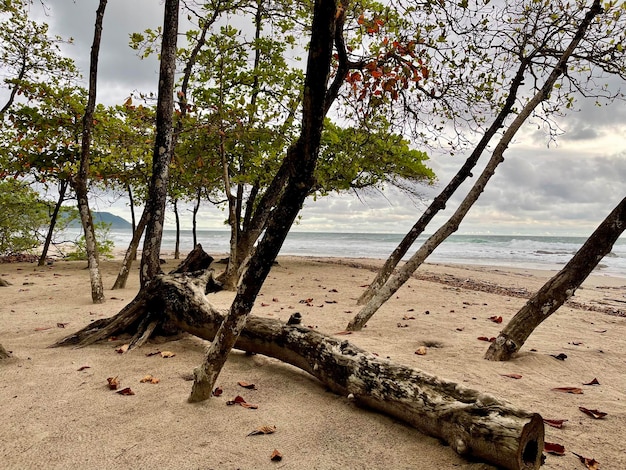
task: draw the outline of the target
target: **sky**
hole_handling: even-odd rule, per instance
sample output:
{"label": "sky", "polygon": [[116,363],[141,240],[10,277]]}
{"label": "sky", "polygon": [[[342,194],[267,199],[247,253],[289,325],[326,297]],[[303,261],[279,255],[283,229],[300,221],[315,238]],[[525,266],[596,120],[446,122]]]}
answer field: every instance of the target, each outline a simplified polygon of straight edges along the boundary
{"label": "sky", "polygon": [[[460,226],[458,233],[485,234],[589,235],[626,194],[626,103],[618,102],[602,107],[596,107],[594,100],[579,99],[576,104],[579,109],[558,122],[565,133],[552,143],[538,128],[536,123],[527,123],[505,153],[505,160],[498,168],[486,189]],[[456,172],[469,154],[469,150],[455,156],[432,154],[429,165],[438,177],[438,183],[432,188],[424,187],[422,200],[411,202],[401,193],[393,188],[360,196],[338,195],[306,201],[299,225],[294,229],[304,231],[406,233],[431,201]],[[162,25],[163,0],[109,0],[105,13],[98,78],[98,102],[109,104],[121,103],[134,91],[156,91],[158,80],[158,62],[153,58],[142,61],[128,45],[130,34]],[[44,13],[36,3],[32,11],[49,24],[52,33],[74,38],[74,44],[66,47],[64,53],[75,59],[83,74],[87,76],[97,0],[47,0],[48,10]],[[201,211],[198,227],[208,229],[224,229],[225,213],[209,205]],[[129,220],[129,210],[124,202],[101,194],[92,203],[94,210],[108,210]],[[451,215],[472,184],[472,180],[464,184],[448,204],[448,209],[436,218],[425,232],[432,233]],[[183,210],[183,225],[190,227],[191,214]],[[173,216],[168,216],[166,224],[173,225]]]}

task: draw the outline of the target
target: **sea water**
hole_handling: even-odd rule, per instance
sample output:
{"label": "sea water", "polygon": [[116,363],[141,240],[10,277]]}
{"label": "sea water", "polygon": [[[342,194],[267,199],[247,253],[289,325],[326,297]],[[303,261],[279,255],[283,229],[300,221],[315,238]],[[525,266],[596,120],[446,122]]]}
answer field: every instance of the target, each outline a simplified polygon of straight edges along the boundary
{"label": "sea water", "polygon": [[[586,241],[586,237],[511,235],[455,235],[449,237],[427,258],[427,262],[440,263],[486,265],[506,267],[544,269],[557,270],[562,268]],[[288,235],[279,255],[386,259],[396,247],[403,237],[401,234],[305,232],[293,231]],[[626,277],[626,238],[622,237],[615,243],[612,251],[600,261],[595,273]],[[197,242],[201,244],[205,251],[214,255],[227,255],[229,248],[229,231],[199,230],[197,234]],[[109,232],[109,237],[114,243],[117,250],[125,250],[131,239],[131,231],[116,229]],[[165,230],[163,234],[162,252],[171,252],[175,249],[176,230]],[[193,249],[193,238],[191,230],[182,230],[180,236],[180,250],[184,253]],[[428,237],[421,235],[404,259],[409,258]]]}

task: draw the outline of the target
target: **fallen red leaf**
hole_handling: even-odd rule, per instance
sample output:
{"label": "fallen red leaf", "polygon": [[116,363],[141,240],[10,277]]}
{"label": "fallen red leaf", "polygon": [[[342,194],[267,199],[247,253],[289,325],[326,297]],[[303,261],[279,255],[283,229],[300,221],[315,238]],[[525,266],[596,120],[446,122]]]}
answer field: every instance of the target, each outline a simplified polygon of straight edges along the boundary
{"label": "fallen red leaf", "polygon": [[244,388],[249,389],[256,390],[257,388],[255,384],[248,383],[246,382],[240,381],[239,380],[238,385]]}
{"label": "fallen red leaf", "polygon": [[477,338],[479,340],[489,342],[494,342],[496,338],[494,337],[489,338],[489,337],[482,336]]}
{"label": "fallen red leaf", "polygon": [[135,393],[131,390],[132,389],[128,387],[118,391],[117,393],[126,396],[135,395]]}
{"label": "fallen red leaf", "polygon": [[261,305],[262,307],[266,307],[270,305],[269,304],[262,302]]}
{"label": "fallen red leaf", "polygon": [[591,459],[572,452],[573,454],[577,456],[582,463],[589,469],[591,470],[595,470],[599,469],[599,464],[596,460],[591,458]]}
{"label": "fallen red leaf", "polygon": [[281,461],[282,459],[282,454],[276,449],[274,449],[270,457],[270,460],[275,461]]}
{"label": "fallen red leaf", "polygon": [[223,391],[224,390],[220,387],[216,387],[213,391],[212,394],[214,397],[218,397],[222,395]]}
{"label": "fallen red leaf", "polygon": [[594,378],[593,380],[587,383],[583,383],[583,385],[600,385],[600,384],[597,378]]}
{"label": "fallen red leaf", "polygon": [[58,322],[57,325],[58,328],[64,328],[70,323],[68,322],[63,323],[59,322]]}
{"label": "fallen red leaf", "polygon": [[545,442],[544,443],[544,450],[550,454],[562,456],[565,452],[565,450],[564,446],[557,443]]}
{"label": "fallen red leaf", "polygon": [[608,414],[605,412],[603,412],[596,409],[591,410],[581,406],[579,406],[579,410],[582,412],[595,419],[599,419],[603,418]]}
{"label": "fallen red leaf", "polygon": [[488,319],[496,323],[502,323],[503,319],[502,316],[492,316]]}
{"label": "fallen red leaf", "polygon": [[510,374],[499,374],[505,377],[516,379],[521,379],[523,375],[512,373]]}
{"label": "fallen red leaf", "polygon": [[117,376],[113,377],[111,377],[107,378],[108,385],[111,390],[116,390],[119,386],[119,380]]}
{"label": "fallen red leaf", "polygon": [[77,368],[77,371],[82,371],[91,367],[87,365],[83,365],[85,366],[81,366],[78,370]]}
{"label": "fallen red leaf", "polygon": [[575,387],[558,387],[556,388],[552,388],[551,390],[564,393],[579,394],[583,394],[583,390],[579,388]]}
{"label": "fallen red leaf", "polygon": [[555,355],[552,354],[550,355],[556,359],[563,361],[566,359],[567,359],[567,355],[563,353],[559,353],[561,354]]}
{"label": "fallen red leaf", "polygon": [[129,344],[125,344],[115,350],[117,353],[121,354],[125,353],[128,349],[129,348]]}
{"label": "fallen red leaf", "polygon": [[558,428],[562,428],[564,423],[568,421],[567,419],[545,419],[544,417],[543,422],[546,424],[552,427]]}

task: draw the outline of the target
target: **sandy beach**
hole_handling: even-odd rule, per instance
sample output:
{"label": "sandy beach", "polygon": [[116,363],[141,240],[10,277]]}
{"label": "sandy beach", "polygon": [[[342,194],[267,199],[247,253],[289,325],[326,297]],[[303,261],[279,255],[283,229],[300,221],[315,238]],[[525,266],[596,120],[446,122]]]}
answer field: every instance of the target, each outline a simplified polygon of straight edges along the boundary
{"label": "sandy beach", "polygon": [[[41,268],[29,263],[0,263],[0,276],[12,285],[0,288],[0,343],[13,355],[0,363],[0,465],[3,469],[136,468],[188,469],[492,469],[484,463],[467,461],[436,440],[384,415],[357,407],[351,400],[328,391],[315,379],[293,367],[267,357],[233,351],[219,379],[223,395],[195,405],[187,404],[193,368],[201,363],[206,342],[191,336],[165,343],[153,342],[128,354],[116,353],[124,338],[81,349],[47,347],[96,319],[113,315],[134,298],[138,288],[136,265],[125,290],[110,291],[120,264],[115,260],[101,263],[107,301],[99,306],[91,303],[89,276],[84,262],[57,261]],[[545,469],[586,469],[576,454],[598,461],[600,469],[626,469],[626,316],[626,278],[597,275],[590,277],[572,299],[538,328],[511,362],[488,362],[482,358],[489,344],[477,338],[494,336],[553,272],[489,267],[427,264],[373,317],[363,331],[344,337],[358,346],[394,361],[487,392],[529,411],[540,413],[544,419],[566,420],[561,428],[546,426],[546,441],[565,446],[564,456],[546,454]],[[358,309],[355,301],[375,275],[376,260],[282,257],[272,270],[252,313],[286,321],[293,312],[301,312],[304,325],[329,334],[341,332]],[[107,388],[108,377],[118,377],[122,388],[130,387],[135,395],[123,396]],[[227,308],[235,294],[221,291],[208,297],[217,306]],[[259,409],[225,405],[239,394]],[[273,435],[247,435],[260,426],[277,426]],[[579,406],[608,414],[598,420],[581,412]],[[583,394],[557,393],[557,387],[581,387]],[[284,456],[280,462],[269,460],[275,448]],[[168,258],[164,271],[174,269],[179,262]],[[256,390],[242,388],[237,382],[256,384]],[[159,383],[140,382],[150,373]],[[502,325],[489,320],[493,316],[503,316]],[[420,346],[426,346],[426,355],[414,354]],[[157,352],[170,351],[173,357],[163,357]]]}

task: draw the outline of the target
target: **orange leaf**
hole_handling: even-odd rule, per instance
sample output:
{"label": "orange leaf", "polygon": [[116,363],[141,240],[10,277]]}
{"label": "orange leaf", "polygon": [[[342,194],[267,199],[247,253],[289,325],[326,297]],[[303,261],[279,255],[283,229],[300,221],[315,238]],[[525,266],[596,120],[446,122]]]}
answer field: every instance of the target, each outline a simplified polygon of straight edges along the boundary
{"label": "orange leaf", "polygon": [[255,384],[248,383],[243,381],[239,381],[238,384],[240,386],[244,388],[249,389],[256,390],[257,388]]}
{"label": "orange leaf", "polygon": [[276,430],[276,426],[262,426],[257,428],[248,434],[246,435],[248,436],[266,434],[271,434],[275,432]]}
{"label": "orange leaf", "polygon": [[493,342],[497,339],[495,337],[491,337],[491,338],[483,336],[476,338],[479,340],[489,342]]}
{"label": "orange leaf", "polygon": [[579,410],[582,412],[595,419],[599,419],[604,418],[607,414],[607,413],[600,411],[596,409],[591,410],[584,407],[579,406]]}
{"label": "orange leaf", "polygon": [[242,408],[254,409],[258,409],[258,405],[254,404],[244,403],[240,403],[240,406],[244,407]]}
{"label": "orange leaf", "polygon": [[544,417],[543,422],[546,424],[552,427],[558,428],[562,428],[564,423],[568,421],[567,419],[545,419]]}
{"label": "orange leaf", "polygon": [[135,395],[135,393],[128,387],[118,391],[117,393],[126,396]]}
{"label": "orange leaf", "polygon": [[575,453],[572,453],[577,456],[582,463],[589,469],[591,470],[595,470],[599,469],[599,462],[598,462],[594,459],[585,457]]}
{"label": "orange leaf", "polygon": [[512,373],[510,374],[499,374],[505,377],[516,379],[521,379],[523,375]]}
{"label": "orange leaf", "polygon": [[162,351],[160,354],[162,358],[170,358],[175,356],[175,353],[170,351]]}
{"label": "orange leaf", "polygon": [[270,457],[270,460],[275,461],[281,461],[282,459],[282,454],[276,449],[274,449]]}
{"label": "orange leaf", "polygon": [[502,323],[503,319],[502,316],[492,316],[488,319],[496,323]]}
{"label": "orange leaf", "polygon": [[565,447],[557,443],[544,442],[544,450],[549,453],[556,455],[562,456],[565,452]]}
{"label": "orange leaf", "polygon": [[579,394],[583,394],[583,390],[579,388],[575,387],[558,387],[556,388],[552,388],[551,390],[564,393]]}
{"label": "orange leaf", "polygon": [[157,384],[161,381],[157,378],[152,376],[152,375],[149,374],[145,376],[140,380],[140,383],[146,383]]}
{"label": "orange leaf", "polygon": [[117,353],[121,354],[125,353],[128,349],[129,348],[129,344],[125,344],[115,350]]}
{"label": "orange leaf", "polygon": [[427,348],[424,346],[420,346],[415,352],[416,355],[426,355],[427,353]]}

